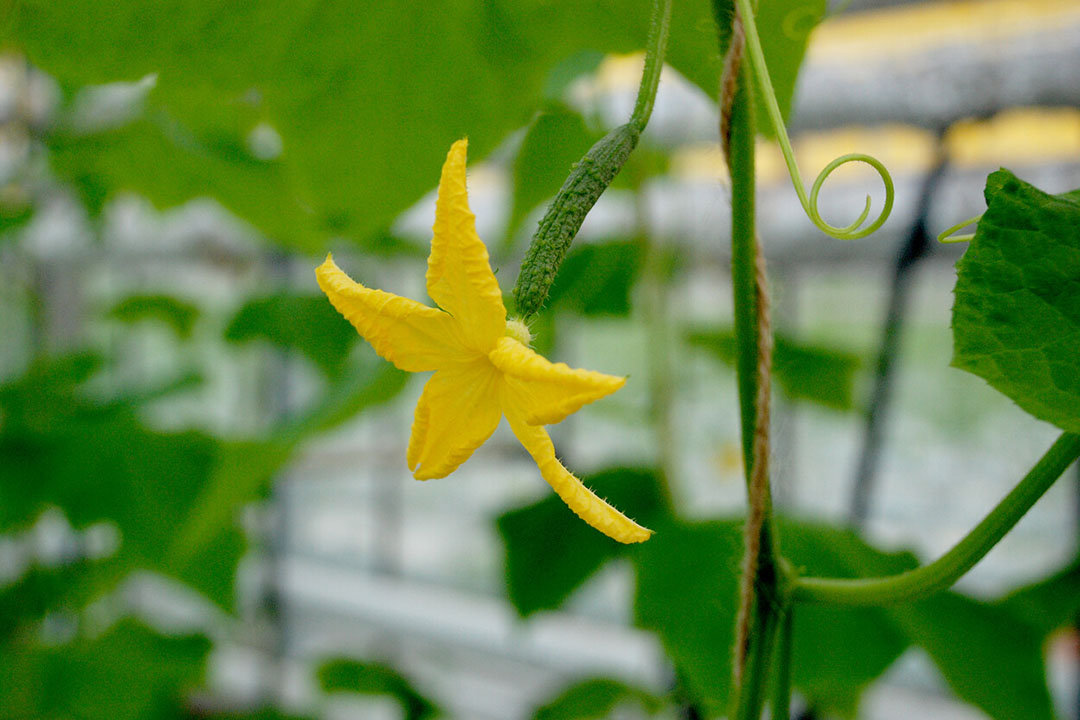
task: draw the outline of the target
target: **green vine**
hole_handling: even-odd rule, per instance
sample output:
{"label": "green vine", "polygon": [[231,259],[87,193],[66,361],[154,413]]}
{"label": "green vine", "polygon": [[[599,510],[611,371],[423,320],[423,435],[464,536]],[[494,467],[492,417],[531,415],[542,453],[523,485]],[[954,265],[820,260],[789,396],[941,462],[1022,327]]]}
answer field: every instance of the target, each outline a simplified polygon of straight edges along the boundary
{"label": "green vine", "polygon": [[793,598],[800,602],[842,605],[868,605],[877,606],[917,600],[947,589],[972,568],[1005,536],[1080,455],[1080,435],[1064,433],[1059,438],[1013,490],[966,536],[943,556],[928,565],[894,576],[882,578],[848,579],[801,577],[794,581]]}

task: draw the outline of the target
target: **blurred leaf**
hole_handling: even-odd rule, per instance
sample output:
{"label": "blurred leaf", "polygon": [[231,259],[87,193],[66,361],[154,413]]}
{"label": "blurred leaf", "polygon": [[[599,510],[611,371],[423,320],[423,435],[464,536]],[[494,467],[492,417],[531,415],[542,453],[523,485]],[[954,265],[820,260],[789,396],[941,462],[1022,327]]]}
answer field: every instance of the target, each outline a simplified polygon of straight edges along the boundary
{"label": "blurred leaf", "polygon": [[579,244],[568,253],[549,294],[548,306],[554,310],[562,310],[585,316],[626,316],[631,310],[631,291],[640,274],[642,259],[641,244],[630,241],[614,241],[601,244]]}
{"label": "blurred leaf", "polygon": [[272,707],[261,707],[255,710],[231,712],[220,712],[206,711],[200,708],[197,716],[198,720],[318,720],[316,716],[294,714]]}
{"label": "blurred leaf", "polygon": [[151,295],[132,295],[125,298],[111,308],[108,315],[117,320],[128,323],[133,323],[149,320],[160,322],[172,328],[180,338],[186,339],[190,337],[192,329],[200,314],[197,306],[189,302],[167,295],[153,294]]}
{"label": "blurred leaf", "polygon": [[407,374],[369,354],[374,362],[363,363],[355,372],[347,372],[325,392],[323,398],[303,415],[277,430],[273,435],[255,440],[221,441],[213,471],[178,527],[166,554],[166,566],[181,576],[190,578],[192,572],[204,573],[218,564],[203,561],[208,555],[213,557],[222,544],[235,545],[235,512],[246,504],[265,497],[276,475],[288,462],[299,445],[317,433],[326,431],[355,416],[364,409],[382,404],[394,398],[404,387]]}
{"label": "blurred leaf", "polygon": [[1042,581],[1018,589],[1003,598],[1000,604],[1014,614],[1023,618],[1045,636],[1067,624],[1074,622],[1080,612],[1080,560],[1074,560],[1071,564]]}
{"label": "blurred leaf", "polygon": [[[609,559],[621,556],[628,548],[599,533],[576,517],[556,495],[548,495],[541,501],[504,513],[496,521],[505,549],[505,573],[508,597],[522,618],[540,610],[556,608]],[[641,468],[613,468],[584,477],[583,482],[601,497],[608,499],[614,506],[646,526],[650,526],[668,511],[656,470]]]}
{"label": "blurred leaf", "polygon": [[0,243],[12,237],[12,231],[16,230],[26,225],[33,216],[33,206],[28,203],[24,204],[20,203],[13,205],[8,205],[0,198]]}
{"label": "blurred leaf", "polygon": [[360,662],[348,659],[335,659],[327,661],[320,666],[317,672],[320,686],[324,692],[347,692],[368,695],[388,695],[397,699],[401,704],[406,720],[422,720],[439,716],[441,712],[435,704],[416,690],[408,680],[392,668],[378,663]]}
{"label": "blurred leaf", "polygon": [[47,613],[72,612],[79,609],[110,586],[116,578],[116,562],[107,559],[99,561],[81,560],[57,566],[32,566],[20,577],[0,588],[0,655],[4,652],[5,645],[16,637],[19,632],[40,621]]}
{"label": "blurred leaf", "polygon": [[[774,337],[773,376],[781,390],[792,400],[812,402],[835,410],[848,411],[856,409],[854,386],[857,375],[862,365],[862,359],[857,355],[839,349],[818,345],[805,344],[778,333]],[[700,330],[688,333],[687,340],[690,344],[710,351],[714,357],[733,367],[735,360],[735,340],[733,331],[729,328],[712,330]]]}
{"label": "blurred leaf", "polygon": [[601,135],[589,131],[579,113],[560,105],[553,105],[537,114],[529,125],[514,163],[513,171],[514,179],[512,207],[506,234],[508,243],[513,243],[525,217],[542,202],[555,196],[572,167]]}
{"label": "blurred leaf", "polygon": [[741,532],[737,521],[694,523],[673,521],[652,527],[657,533],[632,554],[637,576],[635,619],[637,625],[656,632],[691,694],[704,704],[708,713],[718,715],[725,711],[731,673],[731,652],[737,600],[737,582],[742,554]]}
{"label": "blurred leaf", "polygon": [[201,709],[197,717],[201,720],[317,720],[313,716],[288,713],[273,707],[262,707],[255,710],[243,712],[206,712]]}
{"label": "blurred leaf", "polygon": [[563,691],[555,698],[538,709],[533,716],[533,720],[588,720],[608,718],[619,707],[628,703],[633,703],[639,706],[649,715],[655,715],[665,704],[663,699],[647,691],[626,684],[617,680],[602,678],[595,678],[576,683]]}
{"label": "blurred leaf", "polygon": [[[612,53],[636,52],[644,46],[652,3],[647,0],[590,2],[501,0],[485,4],[450,0],[421,6],[386,1],[357,5],[339,0],[317,4],[273,3],[226,5],[177,0],[162,3],[22,0],[8,30],[11,42],[65,87],[154,77],[142,116],[128,125],[90,134],[59,130],[49,138],[56,170],[79,184],[91,205],[99,205],[119,190],[134,190],[163,207],[208,194],[279,243],[302,249],[322,248],[329,237],[344,236],[361,241],[384,228],[435,185],[441,160],[453,140],[469,135],[474,162],[487,154],[540,106],[550,70],[585,50]],[[672,11],[668,63],[714,98],[730,27],[730,3],[722,3],[723,26],[718,32],[708,0],[687,0]],[[804,2],[765,3],[759,24],[782,107],[787,105],[810,22],[802,23]]]}
{"label": "blurred leaf", "polygon": [[[850,608],[820,605],[799,605],[795,612],[793,664],[793,684],[817,706],[854,718],[860,695],[867,685],[882,674],[900,655],[911,642],[882,608]],[[852,532],[827,526],[787,520],[781,520],[779,530],[784,554],[796,567],[805,568],[805,573],[828,577],[891,576],[917,566],[917,559],[909,553],[885,553],[870,546]]]}
{"label": "blurred leaf", "polygon": [[543,94],[546,100],[557,103],[564,101],[566,92],[570,85],[580,77],[593,73],[600,66],[605,54],[596,50],[584,49],[576,52],[559,62],[548,72]]}
{"label": "blurred leaf", "polygon": [[359,337],[350,324],[333,308],[324,295],[299,295],[282,293],[248,301],[234,316],[225,333],[226,339],[235,342],[245,342],[257,339],[269,341],[277,347],[301,352],[328,375],[335,376],[342,371],[350,350]]}
{"label": "blurred leaf", "polygon": [[886,609],[898,625],[905,630],[912,642],[924,648],[958,697],[978,707],[994,720],[1042,720],[1055,716],[1047,684],[1042,645],[1043,635],[1007,608],[976,601],[954,593],[945,593],[912,605],[899,605]]}
{"label": "blurred leaf", "polygon": [[953,365],[979,376],[1030,414],[1072,432],[1080,432],[1080,293],[1076,292],[1080,271],[1080,199],[1076,196],[1046,194],[1003,170],[990,174],[985,193],[988,206],[964,255],[958,263],[952,324],[954,337]]}
{"label": "blurred leaf", "polygon": [[82,720],[146,720],[150,718],[185,718],[183,693],[201,680],[210,643],[205,637],[167,637],[159,635],[132,621],[123,621],[98,638],[77,640],[67,645],[8,648],[4,672],[0,672],[0,718],[14,720],[28,718],[78,718]]}

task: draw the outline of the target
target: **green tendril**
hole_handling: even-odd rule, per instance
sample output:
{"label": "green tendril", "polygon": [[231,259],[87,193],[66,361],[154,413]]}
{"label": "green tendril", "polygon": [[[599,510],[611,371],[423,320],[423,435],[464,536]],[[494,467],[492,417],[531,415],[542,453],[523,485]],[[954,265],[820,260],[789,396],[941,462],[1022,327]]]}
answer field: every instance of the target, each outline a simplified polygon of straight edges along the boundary
{"label": "green tendril", "polygon": [[[895,194],[892,178],[882,163],[871,156],[859,153],[844,155],[830,162],[821,172],[812,184],[810,194],[806,192],[769,75],[754,18],[750,0],[735,0],[743,22],[750,60],[767,110],[776,133],[794,188],[807,215],[813,224],[826,234],[841,240],[854,240],[870,235],[884,224],[892,210]],[[817,208],[818,196],[822,185],[832,172],[842,165],[851,162],[862,162],[871,166],[880,175],[885,191],[884,207],[878,217],[868,226],[862,227],[871,210],[871,197],[867,195],[865,207],[857,219],[847,226],[837,227],[829,224],[821,216]]]}
{"label": "green tendril", "polygon": [[974,233],[961,235],[955,235],[958,231],[981,220],[982,214],[980,214],[949,227],[938,235],[937,239],[939,243],[948,244],[972,241],[975,237]]}

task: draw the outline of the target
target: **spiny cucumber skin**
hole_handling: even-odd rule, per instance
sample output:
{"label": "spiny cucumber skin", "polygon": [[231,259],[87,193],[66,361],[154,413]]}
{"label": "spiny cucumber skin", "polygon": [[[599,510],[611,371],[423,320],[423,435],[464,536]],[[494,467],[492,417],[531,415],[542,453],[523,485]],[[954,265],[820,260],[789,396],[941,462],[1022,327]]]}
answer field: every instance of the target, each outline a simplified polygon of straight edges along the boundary
{"label": "spiny cucumber skin", "polygon": [[618,173],[638,142],[641,130],[636,123],[630,122],[614,129],[595,144],[573,168],[539,225],[525,257],[514,291],[515,302],[521,317],[527,318],[537,313],[544,303],[561,264],[573,240],[590,210]]}

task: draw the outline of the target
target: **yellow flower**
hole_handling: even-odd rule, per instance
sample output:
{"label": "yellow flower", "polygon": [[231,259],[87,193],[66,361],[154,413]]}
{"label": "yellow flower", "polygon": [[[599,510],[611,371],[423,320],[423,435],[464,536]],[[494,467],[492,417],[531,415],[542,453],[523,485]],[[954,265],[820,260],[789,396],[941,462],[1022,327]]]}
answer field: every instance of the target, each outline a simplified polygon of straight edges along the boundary
{"label": "yellow flower", "polygon": [[608,395],[623,386],[626,379],[552,363],[528,348],[529,330],[519,320],[508,320],[498,284],[490,267],[488,253],[475,230],[475,219],[468,206],[466,186],[466,140],[460,140],[450,148],[439,186],[433,237],[426,278],[428,293],[441,309],[356,283],[335,265],[331,256],[316,271],[319,284],[337,310],[352,323],[378,354],[403,370],[414,372],[435,371],[425,386],[416,408],[406,462],[418,480],[445,477],[463,463],[493,432],[504,414],[514,434],[537,463],[542,475],[575,514],[603,533],[622,543],[642,542],[653,534],[598,498],[559,462],[544,425],[557,423],[586,404]]}

